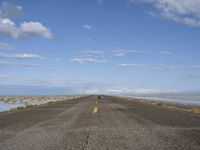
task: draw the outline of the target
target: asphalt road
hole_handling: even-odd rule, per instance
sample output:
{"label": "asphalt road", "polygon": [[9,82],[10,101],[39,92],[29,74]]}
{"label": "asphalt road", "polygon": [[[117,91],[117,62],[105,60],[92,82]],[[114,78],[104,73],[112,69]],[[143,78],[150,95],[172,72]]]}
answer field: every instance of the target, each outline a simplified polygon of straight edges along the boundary
{"label": "asphalt road", "polygon": [[102,99],[98,100],[97,96],[90,96],[72,100],[71,100],[58,104],[52,104],[36,107],[31,109],[13,113],[0,113],[0,150],[126,150],[124,149],[133,150],[200,150],[200,116],[185,112],[174,110],[160,108],[157,106],[128,101],[117,98],[106,96]]}

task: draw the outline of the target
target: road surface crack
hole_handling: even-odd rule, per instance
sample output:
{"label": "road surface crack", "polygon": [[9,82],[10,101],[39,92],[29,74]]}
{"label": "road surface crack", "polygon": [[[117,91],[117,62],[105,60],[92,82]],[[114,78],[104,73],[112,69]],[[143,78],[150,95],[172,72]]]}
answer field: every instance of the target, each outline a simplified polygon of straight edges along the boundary
{"label": "road surface crack", "polygon": [[85,144],[85,145],[82,150],[88,150],[89,148],[89,139],[91,134],[91,130],[87,135],[86,137]]}
{"label": "road surface crack", "polygon": [[88,141],[90,136],[90,133],[87,134],[86,142],[85,140],[86,145],[88,145]]}

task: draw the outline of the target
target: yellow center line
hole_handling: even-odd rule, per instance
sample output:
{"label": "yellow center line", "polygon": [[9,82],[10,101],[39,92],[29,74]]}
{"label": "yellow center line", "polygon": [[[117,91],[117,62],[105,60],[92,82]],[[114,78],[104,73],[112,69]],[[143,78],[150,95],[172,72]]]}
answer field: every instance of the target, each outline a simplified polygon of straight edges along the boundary
{"label": "yellow center line", "polygon": [[93,109],[93,114],[98,112],[98,107],[96,105]]}

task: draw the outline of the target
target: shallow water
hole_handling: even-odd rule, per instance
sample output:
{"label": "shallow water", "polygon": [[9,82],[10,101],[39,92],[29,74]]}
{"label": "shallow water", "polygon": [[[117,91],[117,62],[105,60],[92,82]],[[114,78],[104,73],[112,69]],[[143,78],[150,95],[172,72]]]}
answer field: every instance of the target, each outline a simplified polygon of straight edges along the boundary
{"label": "shallow water", "polygon": [[0,101],[0,112],[7,111],[11,109],[16,108],[23,105],[19,104],[12,104],[6,103],[2,101]]}
{"label": "shallow water", "polygon": [[174,103],[178,103],[188,105],[186,104],[196,105],[200,105],[200,93],[177,93],[179,94],[171,93],[161,93],[157,94],[136,94],[130,95],[131,97],[140,98],[148,99],[157,101],[161,101]]}

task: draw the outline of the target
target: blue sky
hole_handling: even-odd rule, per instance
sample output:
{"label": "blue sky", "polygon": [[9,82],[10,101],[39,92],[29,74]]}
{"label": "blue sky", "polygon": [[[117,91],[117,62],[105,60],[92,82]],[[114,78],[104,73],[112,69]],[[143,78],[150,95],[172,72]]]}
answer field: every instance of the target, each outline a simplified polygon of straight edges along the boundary
{"label": "blue sky", "polygon": [[10,0],[8,1],[0,1],[0,94],[5,95],[70,94],[111,93],[131,93],[169,91],[200,91],[200,41],[200,0],[173,0],[169,1],[165,0],[81,0],[51,0],[47,1],[31,0],[27,1],[21,0]]}

